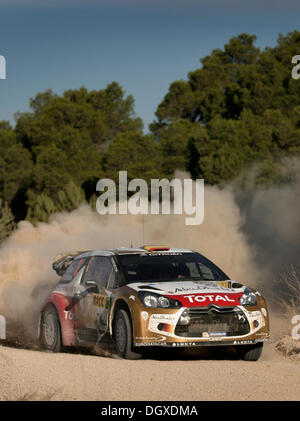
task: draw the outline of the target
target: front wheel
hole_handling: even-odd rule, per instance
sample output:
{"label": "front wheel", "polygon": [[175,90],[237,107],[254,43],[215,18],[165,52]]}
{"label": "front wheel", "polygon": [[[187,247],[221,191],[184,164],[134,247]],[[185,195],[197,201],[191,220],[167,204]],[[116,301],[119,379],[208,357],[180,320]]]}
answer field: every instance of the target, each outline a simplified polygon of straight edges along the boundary
{"label": "front wheel", "polygon": [[119,354],[122,358],[129,359],[137,359],[141,358],[141,355],[132,351],[132,329],[130,319],[126,311],[121,309],[117,314],[114,325],[114,337],[116,345],[117,350]]}
{"label": "front wheel", "polygon": [[46,349],[53,352],[60,352],[62,347],[61,334],[61,330],[59,321],[56,309],[52,305],[48,305],[44,310],[42,314],[41,323],[41,333],[40,337],[42,346]]}
{"label": "front wheel", "polygon": [[263,342],[260,342],[253,345],[240,345],[235,347],[236,353],[238,357],[238,358],[242,359],[246,361],[257,361],[260,357],[262,353],[263,347]]}

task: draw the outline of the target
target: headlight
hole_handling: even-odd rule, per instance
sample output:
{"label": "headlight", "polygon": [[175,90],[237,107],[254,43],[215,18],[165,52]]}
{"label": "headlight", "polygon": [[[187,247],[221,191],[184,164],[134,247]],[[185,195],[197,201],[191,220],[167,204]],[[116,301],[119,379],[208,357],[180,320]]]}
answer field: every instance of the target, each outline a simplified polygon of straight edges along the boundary
{"label": "headlight", "polygon": [[145,305],[148,307],[158,307],[158,301],[156,297],[152,295],[146,295],[143,300]]}
{"label": "headlight", "polygon": [[153,308],[177,308],[181,307],[181,303],[180,302],[158,294],[143,292],[139,292],[138,294],[140,299],[145,306]]}
{"label": "headlight", "polygon": [[241,296],[239,300],[241,305],[246,306],[244,305],[248,305],[252,306],[257,304],[257,299],[256,295],[252,292],[251,291],[249,292],[247,291]]}

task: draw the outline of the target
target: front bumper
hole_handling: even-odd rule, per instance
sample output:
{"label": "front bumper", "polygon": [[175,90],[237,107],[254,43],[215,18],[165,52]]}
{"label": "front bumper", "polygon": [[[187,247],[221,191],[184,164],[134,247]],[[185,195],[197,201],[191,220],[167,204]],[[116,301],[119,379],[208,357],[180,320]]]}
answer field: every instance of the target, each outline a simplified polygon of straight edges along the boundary
{"label": "front bumper", "polygon": [[134,339],[134,346],[154,346],[185,347],[204,346],[233,345],[252,344],[268,340],[269,336],[269,323],[266,309],[254,308],[249,311],[242,306],[226,307],[211,306],[207,308],[200,307],[173,309],[147,309],[141,312],[141,319],[135,328]]}

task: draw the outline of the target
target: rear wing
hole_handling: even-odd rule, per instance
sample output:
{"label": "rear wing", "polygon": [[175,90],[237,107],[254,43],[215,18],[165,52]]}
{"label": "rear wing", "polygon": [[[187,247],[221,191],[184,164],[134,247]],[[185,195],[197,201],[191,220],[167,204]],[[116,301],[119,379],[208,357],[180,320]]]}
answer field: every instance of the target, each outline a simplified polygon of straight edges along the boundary
{"label": "rear wing", "polygon": [[54,260],[52,266],[53,270],[60,276],[62,276],[73,261],[78,255],[88,252],[86,251],[74,251],[76,252],[71,252],[57,255]]}

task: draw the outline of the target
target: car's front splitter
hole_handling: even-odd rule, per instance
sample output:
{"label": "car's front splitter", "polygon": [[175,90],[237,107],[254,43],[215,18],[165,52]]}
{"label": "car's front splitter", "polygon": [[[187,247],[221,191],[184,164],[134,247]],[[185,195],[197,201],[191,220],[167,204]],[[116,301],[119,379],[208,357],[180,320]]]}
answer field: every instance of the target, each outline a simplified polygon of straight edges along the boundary
{"label": "car's front splitter", "polygon": [[142,342],[135,342],[134,345],[136,347],[191,347],[224,346],[246,345],[255,344],[261,342],[265,342],[269,340],[267,337],[263,339],[235,340],[221,340],[199,341],[188,341],[176,342],[164,341]]}

